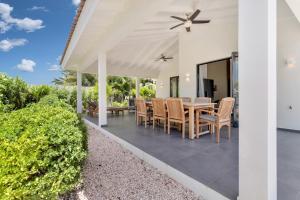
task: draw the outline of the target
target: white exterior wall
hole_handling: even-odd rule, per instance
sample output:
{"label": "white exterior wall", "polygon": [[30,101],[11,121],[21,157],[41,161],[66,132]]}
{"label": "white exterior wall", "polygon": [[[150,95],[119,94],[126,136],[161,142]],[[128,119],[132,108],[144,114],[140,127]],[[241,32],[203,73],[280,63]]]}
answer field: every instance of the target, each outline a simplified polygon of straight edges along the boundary
{"label": "white exterior wall", "polygon": [[[196,65],[202,63],[219,59],[229,57],[231,56],[232,52],[237,51],[238,47],[238,40],[237,21],[233,22],[228,22],[227,24],[221,23],[213,23],[206,25],[196,25],[192,27],[192,31],[188,33],[184,31],[180,34],[179,41],[179,76],[180,74],[179,90],[180,96],[185,96],[195,98],[197,94],[197,88],[196,84],[197,76],[197,72]],[[190,74],[190,80],[186,82],[186,74]]]}
{"label": "white exterior wall", "polygon": [[[295,17],[294,18],[291,11],[286,4],[282,1],[279,5],[283,7],[280,8],[284,15],[289,15],[278,21],[278,61],[278,106],[278,127],[287,129],[300,130],[299,115],[300,117],[300,50],[300,24]],[[294,67],[287,67],[286,63],[286,59],[291,59],[295,61]],[[289,106],[292,106],[292,109],[289,109]]]}
{"label": "white exterior wall", "polygon": [[[179,75],[178,68],[178,55],[175,55],[173,60],[164,66],[163,70],[161,70],[159,76],[157,80],[156,95],[156,97],[161,98],[166,98],[170,97],[170,77],[178,76]],[[179,82],[181,81],[180,79]]]}

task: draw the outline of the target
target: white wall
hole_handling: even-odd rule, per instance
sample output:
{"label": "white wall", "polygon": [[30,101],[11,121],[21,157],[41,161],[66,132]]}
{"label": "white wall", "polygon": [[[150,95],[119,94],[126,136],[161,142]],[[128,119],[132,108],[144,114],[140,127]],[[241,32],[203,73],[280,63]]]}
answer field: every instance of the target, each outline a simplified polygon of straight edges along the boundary
{"label": "white wall", "polygon": [[[294,16],[288,6],[284,2],[280,0],[279,9],[280,18],[278,22],[278,55],[277,59],[278,63],[278,103],[277,107],[278,111],[278,127],[281,128],[300,130],[300,74],[300,24]],[[295,62],[295,66],[292,68],[288,68],[285,63],[285,58],[294,58]],[[292,110],[289,109],[289,106],[292,106]]]}
{"label": "white wall", "polygon": [[[170,77],[178,76],[179,75],[178,70],[178,54],[174,56],[173,55],[174,59],[171,62],[167,63],[166,64],[164,67],[160,72],[159,76],[157,80],[157,87],[156,97],[161,98],[166,98],[170,96]],[[179,82],[181,81],[180,79]]]}
{"label": "white wall", "polygon": [[[213,22],[209,24],[201,25],[196,25],[192,27],[192,31],[188,33],[184,31],[180,33],[179,40],[179,72],[180,78],[179,89],[180,96],[186,96],[194,98],[196,97],[197,93],[196,91],[197,87],[196,85],[197,75],[196,65],[202,63],[219,59],[229,57],[231,56],[232,52],[237,51],[238,47],[237,21],[234,22],[220,23],[213,24],[215,23]],[[185,81],[186,74],[190,74],[190,81]]]}

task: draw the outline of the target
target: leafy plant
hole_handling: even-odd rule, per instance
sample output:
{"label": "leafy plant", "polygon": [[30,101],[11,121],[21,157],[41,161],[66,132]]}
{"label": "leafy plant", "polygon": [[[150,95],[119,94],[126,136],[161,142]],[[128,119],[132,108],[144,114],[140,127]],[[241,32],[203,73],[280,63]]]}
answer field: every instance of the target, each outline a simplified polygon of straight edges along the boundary
{"label": "leafy plant", "polygon": [[128,101],[124,101],[122,102],[112,102],[112,106],[115,107],[127,107],[128,105]]}
{"label": "leafy plant", "polygon": [[84,126],[80,121],[72,108],[53,94],[44,98],[38,103],[19,110],[4,114],[0,114],[0,199],[57,199],[58,196],[73,189],[79,183],[81,174],[82,164],[86,155],[86,131]]}
{"label": "leafy plant", "polygon": [[33,86],[29,88],[29,94],[27,96],[27,103],[35,103],[40,101],[40,99],[47,95],[49,95],[53,89],[52,87],[45,85],[42,85],[38,86]]}
{"label": "leafy plant", "polygon": [[18,78],[12,78],[0,73],[0,95],[1,99],[0,99],[4,105],[7,105],[7,108],[14,109],[19,109],[25,107],[28,94],[29,94],[29,90],[28,86],[25,82]]}
{"label": "leafy plant", "polygon": [[140,88],[140,96],[144,97],[146,99],[150,99],[155,97],[156,93],[155,85],[153,84],[149,84]]}

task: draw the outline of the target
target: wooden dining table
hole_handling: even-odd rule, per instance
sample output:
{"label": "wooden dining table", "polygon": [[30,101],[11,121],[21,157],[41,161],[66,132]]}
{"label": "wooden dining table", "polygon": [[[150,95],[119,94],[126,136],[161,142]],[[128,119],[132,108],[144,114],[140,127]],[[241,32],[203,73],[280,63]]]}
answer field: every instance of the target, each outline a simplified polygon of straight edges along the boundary
{"label": "wooden dining table", "polygon": [[[196,111],[200,111],[198,110],[210,108],[214,109],[215,103],[197,103],[187,102],[183,102],[183,105],[184,109],[189,111],[189,139],[194,139],[196,134],[195,133],[195,119],[199,119],[200,112],[194,112]],[[146,104],[147,107],[152,107],[152,103],[151,101],[147,101]],[[206,133],[208,132],[203,132]]]}
{"label": "wooden dining table", "polygon": [[[195,119],[198,119],[197,122],[198,122],[200,116],[200,112],[194,112],[196,111],[200,111],[198,110],[210,108],[214,109],[214,107],[215,103],[191,103],[185,102],[183,103],[184,109],[185,109],[189,111],[189,139],[194,139],[195,137],[195,131],[199,131],[197,130],[195,130]],[[196,124],[198,125],[198,123]]]}

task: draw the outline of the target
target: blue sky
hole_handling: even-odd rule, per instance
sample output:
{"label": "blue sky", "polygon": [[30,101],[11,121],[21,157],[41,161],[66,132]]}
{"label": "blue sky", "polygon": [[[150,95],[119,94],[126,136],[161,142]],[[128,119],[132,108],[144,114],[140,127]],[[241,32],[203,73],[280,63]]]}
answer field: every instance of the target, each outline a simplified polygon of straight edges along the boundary
{"label": "blue sky", "polygon": [[53,79],[60,76],[60,72],[58,69],[59,59],[63,52],[70,29],[77,7],[79,0],[0,0],[0,71],[12,76],[19,76],[27,82],[31,84],[50,84]]}

